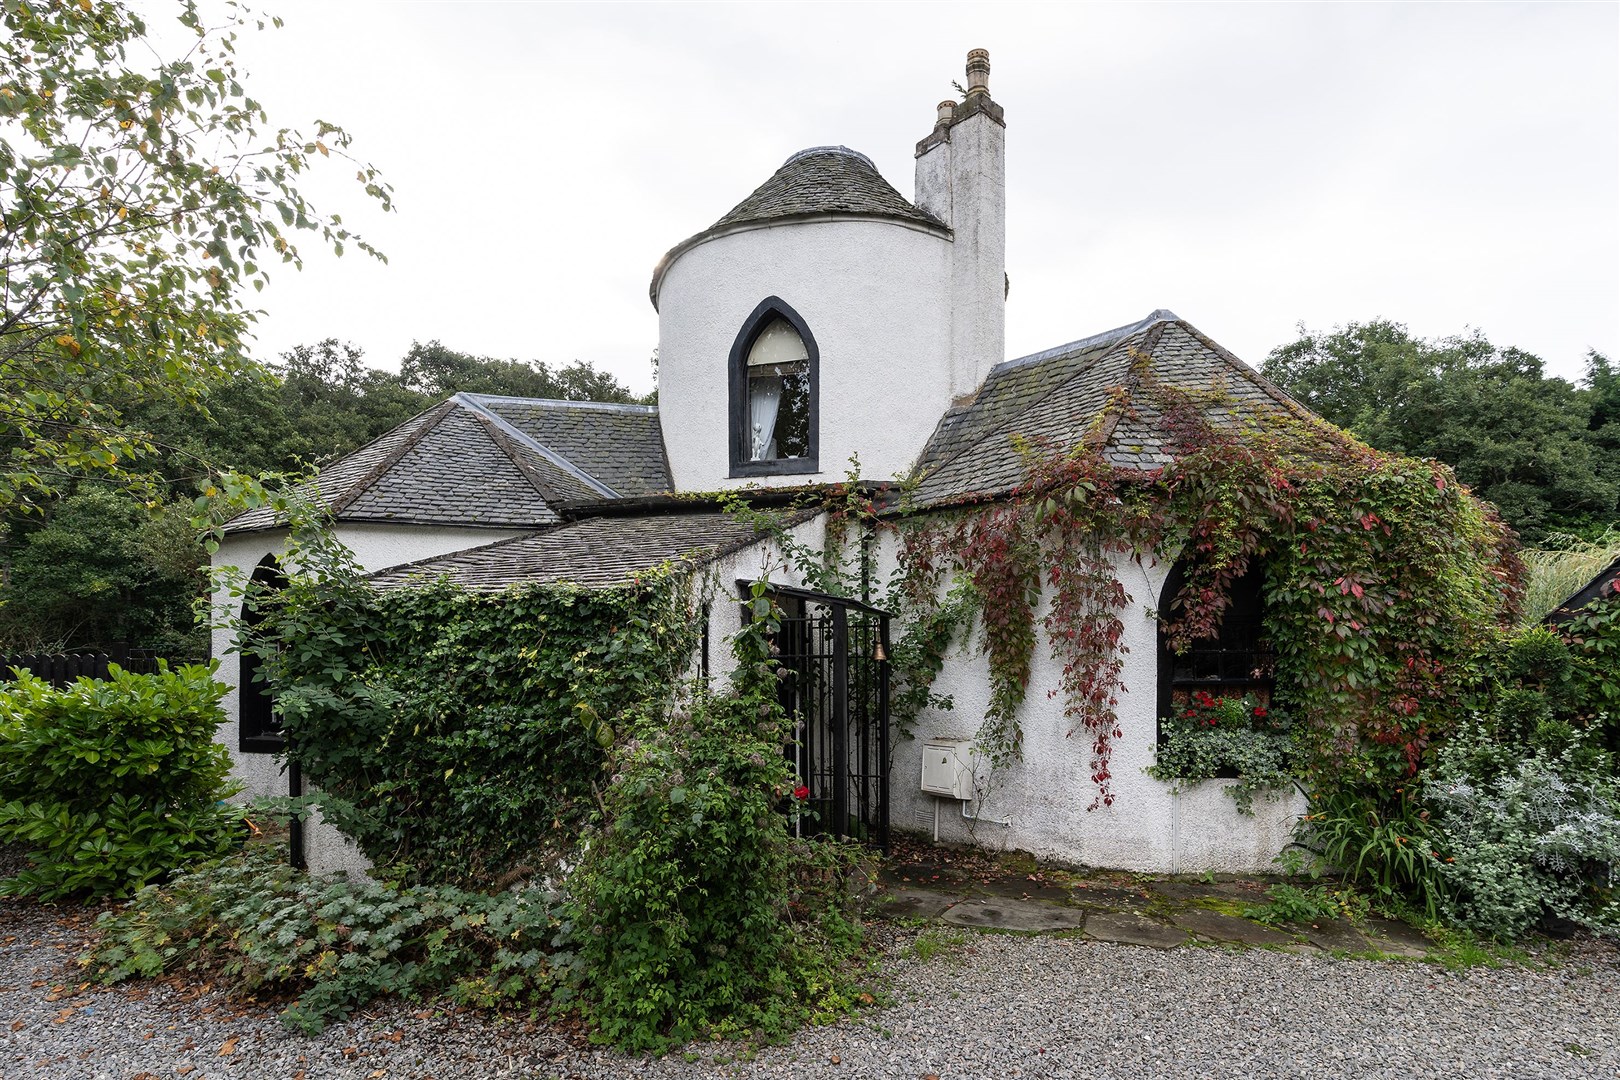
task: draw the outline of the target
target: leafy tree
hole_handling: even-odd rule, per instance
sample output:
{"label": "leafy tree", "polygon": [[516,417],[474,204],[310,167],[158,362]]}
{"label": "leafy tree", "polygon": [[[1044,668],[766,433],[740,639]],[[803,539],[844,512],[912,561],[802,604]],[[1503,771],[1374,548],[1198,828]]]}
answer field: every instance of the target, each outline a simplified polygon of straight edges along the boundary
{"label": "leafy tree", "polygon": [[1272,351],[1263,372],[1315,411],[1382,450],[1444,460],[1478,493],[1498,506],[1506,520],[1529,541],[1553,531],[1590,531],[1620,517],[1620,467],[1603,442],[1597,422],[1598,380],[1609,377],[1607,361],[1593,354],[1591,390],[1545,374],[1541,359],[1519,349],[1495,347],[1478,331],[1430,342],[1414,338],[1404,325],[1382,320],[1349,324],[1326,335],[1301,329],[1301,339]]}
{"label": "leafy tree", "polygon": [[156,514],[123,491],[88,488],[51,505],[46,521],[31,520],[14,531],[7,560],[9,582],[0,593],[0,651],[107,645],[121,641],[197,658],[206,650],[192,622],[191,600],[204,584],[198,566],[203,560],[184,505],[172,504]]}
{"label": "leafy tree", "polygon": [[400,377],[404,384],[436,400],[457,392],[478,393],[569,400],[631,403],[638,399],[610,373],[596,370],[589,362],[578,361],[556,368],[544,363],[479,357],[452,350],[435,340],[425,344],[414,342],[402,362]]}
{"label": "leafy tree", "polygon": [[[296,237],[307,232],[340,255],[348,244],[377,255],[334,215],[321,215],[299,192],[295,184],[320,158],[345,156],[350,136],[323,121],[309,134],[269,126],[267,114],[240,83],[233,50],[238,30],[259,19],[237,8],[222,27],[206,27],[193,0],[176,3],[179,21],[197,40],[179,60],[154,60],[144,21],[120,0],[0,0],[0,251],[0,513],[33,507],[78,476],[100,474],[135,480],[155,451],[153,438],[127,422],[130,404],[146,400],[184,409],[200,409],[211,387],[249,370],[242,339],[257,315],[245,299],[268,282],[270,264],[302,265]],[[370,166],[360,165],[356,177],[366,195],[389,207],[391,194]]]}

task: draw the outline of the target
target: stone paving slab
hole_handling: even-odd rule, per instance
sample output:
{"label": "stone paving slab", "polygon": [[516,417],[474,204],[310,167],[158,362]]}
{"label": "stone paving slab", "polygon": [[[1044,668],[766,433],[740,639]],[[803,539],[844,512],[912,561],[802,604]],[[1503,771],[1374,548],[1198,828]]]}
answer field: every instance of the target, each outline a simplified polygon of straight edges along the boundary
{"label": "stone paving slab", "polygon": [[972,892],[990,896],[1017,899],[1036,899],[1060,902],[1067,902],[1071,896],[1071,890],[1060,885],[1024,880],[1010,879],[1001,881],[978,883],[972,887]]}
{"label": "stone paving slab", "polygon": [[926,889],[890,888],[874,903],[872,910],[882,918],[936,919],[963,899],[963,894]]}
{"label": "stone paving slab", "polygon": [[1041,901],[991,897],[987,898],[971,898],[954,905],[944,912],[942,921],[955,925],[982,929],[986,928],[1035,932],[1082,928],[1088,917],[1083,910]]}
{"label": "stone paving slab", "polygon": [[1259,882],[1245,881],[1218,881],[1208,882],[1200,880],[1166,879],[1152,882],[1150,887],[1153,892],[1170,899],[1181,901],[1210,899],[1238,901],[1252,903],[1263,903],[1266,899],[1266,887]]}
{"label": "stone paving slab", "polygon": [[1110,909],[1147,907],[1152,901],[1150,897],[1144,896],[1141,892],[1113,886],[1097,886],[1080,883],[1075,886],[1071,893],[1073,902],[1089,906]]}
{"label": "stone paving slab", "polygon": [[1430,944],[1421,932],[1405,924],[1381,918],[1371,917],[1366,920],[1369,941],[1372,947],[1385,954],[1412,959],[1422,959],[1427,956]]}
{"label": "stone paving slab", "polygon": [[1172,920],[1176,926],[1199,937],[1254,946],[1270,946],[1285,947],[1294,943],[1293,937],[1242,918],[1198,908],[1189,908],[1174,915]]}
{"label": "stone paving slab", "polygon": [[1144,946],[1157,949],[1169,949],[1183,944],[1189,939],[1186,932],[1143,916],[1129,913],[1103,913],[1089,916],[1085,928],[1087,936],[1096,940],[1114,943]]}
{"label": "stone paving slab", "polygon": [[1336,920],[1314,924],[1297,925],[1293,927],[1316,947],[1329,951],[1359,953],[1371,952],[1373,947],[1366,936],[1345,920]]}

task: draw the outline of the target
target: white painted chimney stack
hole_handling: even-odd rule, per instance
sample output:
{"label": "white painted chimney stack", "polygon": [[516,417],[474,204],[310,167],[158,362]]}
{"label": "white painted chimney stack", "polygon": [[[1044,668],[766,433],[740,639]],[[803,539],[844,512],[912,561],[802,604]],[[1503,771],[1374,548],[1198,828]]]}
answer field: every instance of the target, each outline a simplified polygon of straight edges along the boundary
{"label": "white painted chimney stack", "polygon": [[1004,110],[988,95],[989,59],[986,49],[974,49],[967,54],[967,92],[960,102],[941,102],[935,129],[916,146],[915,203],[945,222],[952,229],[950,390],[953,401],[975,393],[991,367],[1005,359],[1005,135]]}

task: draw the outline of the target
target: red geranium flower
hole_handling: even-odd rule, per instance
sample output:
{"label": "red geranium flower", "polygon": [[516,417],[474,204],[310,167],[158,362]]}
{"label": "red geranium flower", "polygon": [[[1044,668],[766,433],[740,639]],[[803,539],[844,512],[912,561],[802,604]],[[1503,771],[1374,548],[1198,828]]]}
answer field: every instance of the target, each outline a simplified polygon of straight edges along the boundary
{"label": "red geranium flower", "polygon": [[1261,718],[1268,716],[1267,710],[1263,707],[1257,706],[1253,711],[1254,716]]}
{"label": "red geranium flower", "polygon": [[810,794],[810,789],[806,786],[802,785],[793,790],[793,798],[800,800],[804,800],[808,798]]}

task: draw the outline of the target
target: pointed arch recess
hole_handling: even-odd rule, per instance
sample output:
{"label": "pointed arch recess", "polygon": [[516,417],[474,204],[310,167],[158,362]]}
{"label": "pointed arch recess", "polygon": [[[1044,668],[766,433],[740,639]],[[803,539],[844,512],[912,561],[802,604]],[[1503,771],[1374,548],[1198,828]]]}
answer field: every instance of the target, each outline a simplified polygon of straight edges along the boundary
{"label": "pointed arch recess", "polygon": [[[260,657],[248,651],[239,654],[238,688],[238,747],[241,753],[276,753],[284,748],[285,742],[275,712],[273,697],[267,685],[255,678],[261,667]],[[241,614],[242,625],[250,629],[262,622],[264,614],[254,599],[286,587],[287,581],[279,560],[270,553],[257,565],[249,579]]]}
{"label": "pointed arch recess", "polygon": [[[806,322],[793,307],[777,296],[770,296],[760,302],[744,322],[732,346],[729,361],[729,435],[731,476],[761,476],[815,473],[819,471],[819,351],[815,338]],[[749,358],[756,343],[779,318],[798,335],[805,348],[807,366],[803,422],[807,425],[802,454],[763,459],[754,455],[751,410]]]}

